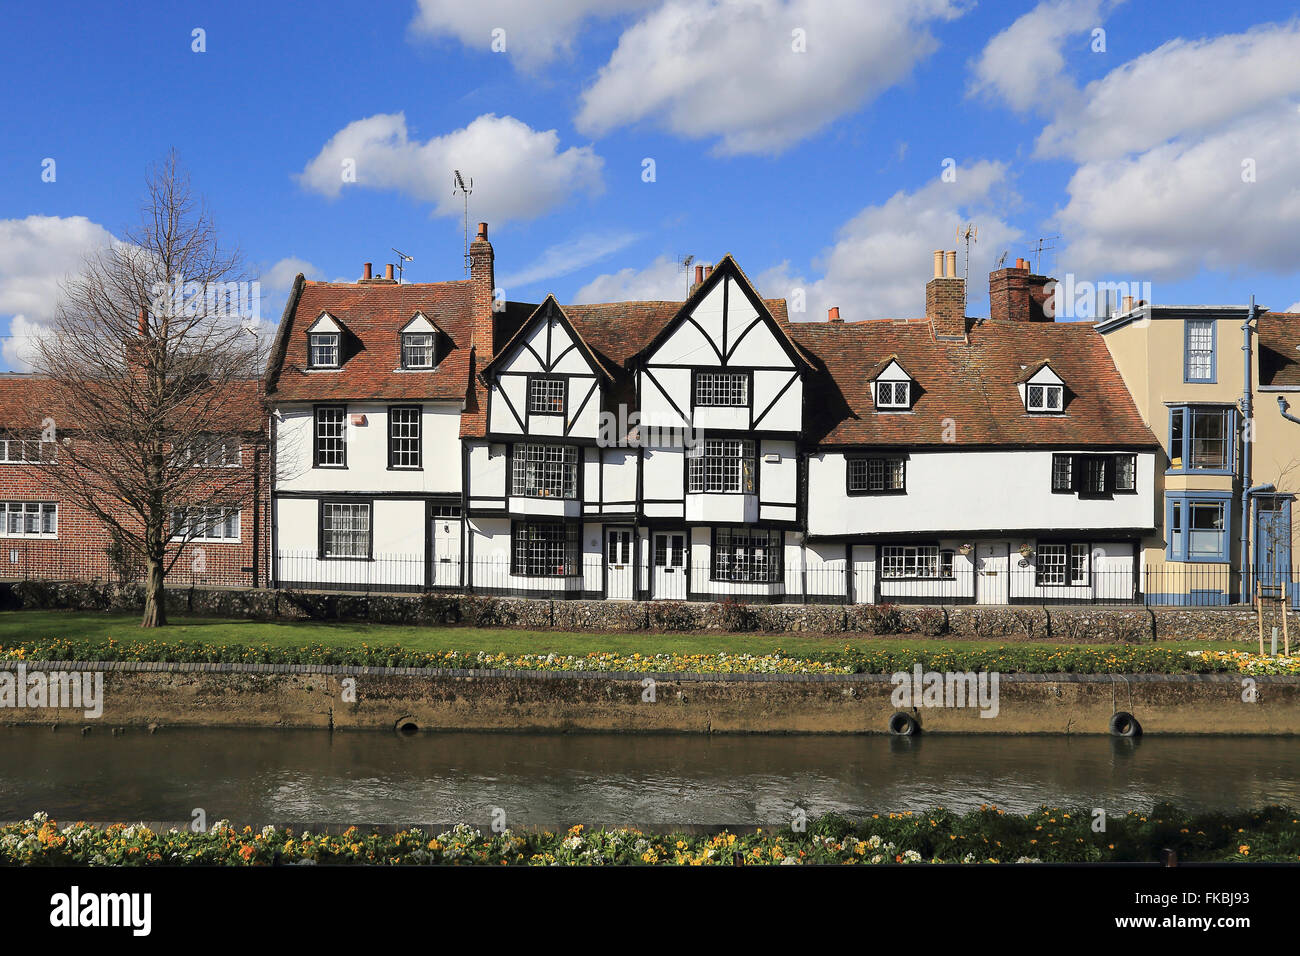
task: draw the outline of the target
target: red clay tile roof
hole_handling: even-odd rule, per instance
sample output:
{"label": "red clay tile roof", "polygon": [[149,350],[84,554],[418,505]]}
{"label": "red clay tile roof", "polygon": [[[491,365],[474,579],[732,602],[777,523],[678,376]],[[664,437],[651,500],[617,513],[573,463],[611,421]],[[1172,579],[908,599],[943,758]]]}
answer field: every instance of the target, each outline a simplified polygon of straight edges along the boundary
{"label": "red clay tile roof", "polygon": [[1300,328],[1300,313],[1264,313],[1258,320],[1259,342],[1259,384],[1263,386],[1300,386]]}
{"label": "red clay tile roof", "polygon": [[[418,399],[464,401],[469,381],[469,341],[471,310],[471,285],[469,279],[437,283],[377,284],[304,282],[298,300],[286,314],[278,331],[269,378],[268,397],[275,401],[301,401]],[[422,313],[450,339],[451,350],[433,371],[401,371],[400,331],[417,311]],[[325,311],[347,327],[342,341],[343,360],[338,370],[308,370],[306,330]]]}
{"label": "red clay tile roof", "polygon": [[[77,424],[67,413],[57,410],[55,398],[50,393],[46,378],[34,375],[0,374],[0,429],[24,433],[40,430],[46,416],[55,417],[58,429],[76,430]],[[213,425],[214,430],[233,428],[248,434],[266,432],[266,421],[260,394],[260,380],[227,382],[221,386],[220,400],[211,405],[220,411],[221,421]]]}
{"label": "red clay tile roof", "polygon": [[[1156,446],[1158,441],[1142,422],[1102,340],[1090,323],[976,321],[968,343],[936,342],[928,320],[877,320],[862,322],[790,322],[785,299],[762,300],[798,352],[814,367],[808,386],[806,438],[825,446],[865,445]],[[408,285],[304,282],[279,331],[269,380],[272,401],[424,399],[465,401],[460,433],[463,438],[486,435],[486,393],[468,352],[471,292],[468,280]],[[656,337],[686,304],[677,300],[561,305],[570,323],[613,377],[616,396],[633,397],[627,363]],[[400,372],[399,331],[420,310],[451,339],[452,350],[434,372]],[[327,311],[354,333],[341,370],[324,372],[307,371],[306,327]],[[1027,414],[1015,384],[1047,361],[1067,385],[1067,405],[1061,416]],[[870,379],[894,357],[917,381],[917,396],[911,412],[877,412],[871,402]],[[495,320],[494,345],[500,351],[538,307],[533,303],[509,302]],[[1264,321],[1283,327],[1288,316],[1266,316]],[[946,443],[944,425],[954,422]]]}
{"label": "red clay tile roof", "polygon": [[[935,341],[928,320],[794,323],[788,327],[797,341],[820,359],[821,369],[809,386],[805,436],[823,446],[879,445],[890,446],[966,445],[1155,446],[1159,442],[1142,421],[1102,339],[1090,323],[1033,323],[981,320],[972,325],[969,343]],[[1015,383],[1025,368],[1047,357],[1067,385],[1067,404],[1063,415],[1027,414]],[[871,401],[869,371],[890,354],[895,354],[917,383],[917,393],[911,412],[876,412]]]}

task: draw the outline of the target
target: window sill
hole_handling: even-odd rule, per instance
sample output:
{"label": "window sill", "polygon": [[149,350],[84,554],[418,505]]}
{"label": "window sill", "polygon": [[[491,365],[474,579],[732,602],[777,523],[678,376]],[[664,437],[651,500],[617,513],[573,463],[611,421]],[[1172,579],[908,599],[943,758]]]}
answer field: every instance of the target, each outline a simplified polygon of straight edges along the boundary
{"label": "window sill", "polygon": [[1220,555],[1212,556],[1174,556],[1166,553],[1166,561],[1171,562],[1191,564],[1229,564],[1231,560],[1229,557]]}
{"label": "window sill", "polygon": [[879,491],[870,491],[847,489],[846,494],[850,497],[876,497],[905,496],[907,493],[906,489]]}
{"label": "window sill", "polygon": [[1236,477],[1236,470],[1228,469],[1168,469],[1163,473],[1167,476],[1195,476],[1199,475],[1212,476],[1225,476]]}
{"label": "window sill", "polygon": [[373,556],[354,556],[332,555],[318,555],[317,560],[326,561],[338,561],[373,562]]}

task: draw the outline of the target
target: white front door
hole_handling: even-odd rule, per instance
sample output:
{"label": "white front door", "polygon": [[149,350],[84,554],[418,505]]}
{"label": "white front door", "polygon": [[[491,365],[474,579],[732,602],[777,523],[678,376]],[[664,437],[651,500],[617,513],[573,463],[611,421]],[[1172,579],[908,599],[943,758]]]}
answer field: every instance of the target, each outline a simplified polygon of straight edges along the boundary
{"label": "white front door", "polygon": [[633,596],[633,531],[629,528],[611,528],[606,530],[606,598],[614,600],[631,600]]}
{"label": "white front door", "polygon": [[977,603],[995,605],[1008,603],[1009,589],[1009,569],[1008,546],[1006,542],[978,543],[976,549],[976,589]]}
{"label": "white front door", "polygon": [[686,537],[684,532],[655,532],[652,537],[652,594],[654,598],[685,600],[687,595],[687,574],[685,545]]}
{"label": "white front door", "polygon": [[854,603],[870,604],[875,602],[875,561],[876,549],[874,545],[853,545],[852,550],[852,566],[853,576],[852,583]]}
{"label": "white front door", "polygon": [[458,507],[437,508],[431,522],[432,550],[432,567],[431,582],[434,587],[458,587],[461,583],[461,544],[462,530]]}

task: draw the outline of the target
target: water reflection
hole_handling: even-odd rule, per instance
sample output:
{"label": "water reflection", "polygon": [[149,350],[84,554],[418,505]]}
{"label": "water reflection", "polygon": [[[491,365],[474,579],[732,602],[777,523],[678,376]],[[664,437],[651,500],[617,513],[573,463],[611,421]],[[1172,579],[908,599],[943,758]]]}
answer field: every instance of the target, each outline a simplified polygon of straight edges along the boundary
{"label": "water reflection", "polygon": [[963,810],[988,803],[1019,812],[1042,804],[1102,807],[1113,814],[1167,800],[1189,808],[1226,809],[1282,803],[1300,806],[1300,741],[1286,738],[1161,737],[1132,740],[1105,737],[977,736],[888,737],[466,734],[327,734],[319,731],[199,730],[80,735],[35,728],[0,728],[0,819],[14,819],[42,809],[61,820],[188,820],[194,808],[242,823],[487,823],[495,806],[513,823],[746,824],[784,822],[795,805],[811,813],[920,809],[941,805]]}

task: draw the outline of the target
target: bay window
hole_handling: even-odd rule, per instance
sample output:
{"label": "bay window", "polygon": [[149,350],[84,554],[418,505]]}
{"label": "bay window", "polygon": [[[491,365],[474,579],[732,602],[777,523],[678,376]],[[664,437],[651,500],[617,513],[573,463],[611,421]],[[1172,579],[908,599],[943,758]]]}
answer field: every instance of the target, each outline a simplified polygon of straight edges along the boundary
{"label": "bay window", "polygon": [[699,442],[687,451],[688,476],[687,489],[689,493],[754,493],[755,457],[755,446],[753,440],[739,439],[710,439]]}
{"label": "bay window", "polygon": [[577,497],[578,451],[576,446],[524,443],[513,445],[511,492],[514,496],[572,499]]}
{"label": "bay window", "polygon": [[1166,557],[1174,561],[1226,563],[1231,560],[1232,543],[1231,538],[1232,496],[1230,492],[1166,492]]}
{"label": "bay window", "polygon": [[1229,406],[1179,406],[1170,409],[1169,452],[1171,471],[1206,471],[1231,474],[1235,469],[1236,452],[1235,433],[1235,410]]}
{"label": "bay window", "polygon": [[580,570],[579,550],[580,545],[578,524],[558,522],[515,522],[512,527],[512,573],[531,576],[569,576],[578,574]]}
{"label": "bay window", "polygon": [[738,582],[768,583],[781,581],[781,562],[782,532],[778,530],[743,528],[716,528],[714,534],[714,542],[712,550],[712,576],[714,580]]}

